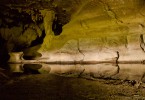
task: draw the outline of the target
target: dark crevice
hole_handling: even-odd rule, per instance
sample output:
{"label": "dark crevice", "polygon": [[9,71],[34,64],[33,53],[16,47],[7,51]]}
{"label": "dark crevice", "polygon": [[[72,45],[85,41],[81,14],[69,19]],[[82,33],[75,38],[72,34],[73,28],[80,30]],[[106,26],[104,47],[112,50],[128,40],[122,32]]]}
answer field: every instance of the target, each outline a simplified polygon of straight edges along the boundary
{"label": "dark crevice", "polygon": [[36,50],[35,55],[29,56],[28,56],[24,54],[23,59],[26,60],[33,60],[37,59],[42,56],[42,54],[37,52]]}
{"label": "dark crevice", "polygon": [[0,64],[3,64],[1,65],[5,64],[6,64],[6,63],[10,57],[7,50],[6,43],[7,41],[1,37],[1,34],[0,37]]}
{"label": "dark crevice", "polygon": [[57,16],[58,15],[55,15],[55,19],[53,21],[52,27],[52,31],[53,31],[55,36],[60,35],[62,31],[62,26],[63,26],[61,22],[59,20]]}
{"label": "dark crevice", "polygon": [[120,63],[118,61],[118,60],[120,56],[119,52],[117,51],[116,50],[117,55],[116,60],[116,64]]}
{"label": "dark crevice", "polygon": [[83,57],[81,61],[82,63],[84,61],[85,55],[80,48],[80,44],[78,39],[77,41],[77,45],[78,47],[77,48],[79,53],[83,55]]}
{"label": "dark crevice", "polygon": [[13,52],[20,52],[27,47],[27,44],[19,45],[15,44],[14,48],[10,51]]}
{"label": "dark crevice", "polygon": [[[45,31],[44,29],[42,32],[42,34],[39,38],[39,36],[37,36],[36,40],[32,41],[30,46],[29,47],[29,48],[42,44],[45,36],[46,36]],[[37,50],[33,52],[34,55],[29,56],[24,54],[23,58],[26,60],[32,60],[42,56],[42,54],[37,52]]]}
{"label": "dark crevice", "polygon": [[41,66],[43,65],[36,64],[24,64],[23,68],[24,70],[24,74],[39,74],[41,73],[37,70],[43,67]]}
{"label": "dark crevice", "polygon": [[145,46],[143,35],[142,33],[140,36],[140,46],[143,52],[145,52],[144,48]]}
{"label": "dark crevice", "polygon": [[23,12],[25,11],[20,12],[16,9],[9,9],[5,11],[5,12],[4,14],[1,10],[0,14],[1,14],[0,18],[2,21],[2,23],[0,27],[4,27],[11,28],[14,26],[20,27],[18,26],[23,25],[25,25],[33,22],[31,18],[31,15],[27,14],[29,13]]}
{"label": "dark crevice", "polygon": [[37,36],[36,40],[32,41],[30,47],[32,47],[43,43],[43,40],[46,35],[45,33],[45,29],[44,31],[43,29],[42,34],[39,38],[39,36]]}

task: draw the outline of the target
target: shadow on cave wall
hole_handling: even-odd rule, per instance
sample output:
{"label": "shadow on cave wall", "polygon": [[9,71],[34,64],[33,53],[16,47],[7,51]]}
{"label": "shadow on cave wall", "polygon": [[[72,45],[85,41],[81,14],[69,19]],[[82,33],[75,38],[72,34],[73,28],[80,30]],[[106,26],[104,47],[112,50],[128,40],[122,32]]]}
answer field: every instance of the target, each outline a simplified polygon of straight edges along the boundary
{"label": "shadow on cave wall", "polygon": [[53,31],[55,36],[60,35],[62,31],[62,27],[63,25],[62,24],[59,20],[57,15],[56,14],[52,24],[52,31]]}
{"label": "shadow on cave wall", "polygon": [[45,29],[44,31],[43,29],[42,34],[40,37],[37,36],[36,40],[32,41],[30,47],[36,46],[36,45],[44,43],[43,42],[43,40],[46,35],[45,33]]}
{"label": "shadow on cave wall", "polygon": [[54,9],[55,13],[55,17],[52,24],[52,31],[53,31],[55,36],[57,36],[61,34],[63,30],[63,28],[62,27],[70,21],[71,16],[70,15],[66,10],[67,9],[63,9],[63,7],[58,7],[58,6],[54,8],[55,10]]}
{"label": "shadow on cave wall", "polygon": [[[24,52],[24,54],[23,58],[26,60],[30,60],[38,58],[42,56],[42,54],[37,52],[37,49],[39,49],[41,44],[43,43],[43,39],[45,38],[46,34],[45,33],[45,29],[44,31],[43,29],[42,34],[39,38],[37,35],[37,38],[33,41],[31,43],[30,48],[29,46],[30,49],[22,51]],[[30,52],[28,51],[33,51],[33,54],[32,52],[30,56],[29,53],[27,56],[27,52]]]}
{"label": "shadow on cave wall", "polygon": [[[33,52],[32,56],[35,56],[35,54],[40,56],[42,55],[37,53],[38,48],[40,48],[41,47],[36,45],[38,45],[42,44],[45,36],[45,32],[43,24],[43,18],[40,14],[39,10],[32,9],[28,12],[24,11],[20,11],[17,9],[10,9],[9,7],[3,6],[0,5],[0,8],[4,10],[1,10],[0,12],[1,16],[0,17],[0,63],[5,63],[8,61],[9,57],[8,53],[11,52],[20,52],[26,50],[26,51],[32,50],[31,48],[38,46],[37,47],[37,51],[36,48],[33,49],[35,50],[31,51],[31,53]],[[24,56],[26,55],[27,57],[27,52],[26,53],[25,51]]]}
{"label": "shadow on cave wall", "polygon": [[[31,60],[42,56],[41,54],[36,51],[41,47],[41,45],[45,36],[46,36],[43,21],[43,17],[39,9],[34,9],[21,10],[13,8],[11,8],[7,6],[2,6],[0,5],[0,28],[0,54],[0,62],[7,62],[7,61],[9,58],[8,52],[24,52],[24,54],[23,58],[27,60]],[[69,22],[70,18],[70,16],[64,9],[60,7],[57,7],[53,9],[56,12],[54,21],[53,19],[52,27],[52,31],[53,31],[55,36],[57,36],[61,34],[63,29],[62,26]]]}
{"label": "shadow on cave wall", "polygon": [[9,60],[10,56],[9,57],[8,52],[6,46],[6,40],[1,37],[1,34],[0,36],[0,65],[5,65],[8,60]]}

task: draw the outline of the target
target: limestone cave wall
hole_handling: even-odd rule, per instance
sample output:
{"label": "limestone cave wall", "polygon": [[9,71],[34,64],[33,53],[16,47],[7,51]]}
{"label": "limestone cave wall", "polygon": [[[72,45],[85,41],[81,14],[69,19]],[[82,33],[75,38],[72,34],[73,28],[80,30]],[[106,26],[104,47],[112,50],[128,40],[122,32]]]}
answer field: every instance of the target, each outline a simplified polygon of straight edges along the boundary
{"label": "limestone cave wall", "polygon": [[145,0],[40,0],[25,0],[21,1],[15,0],[2,0],[0,7],[2,9],[0,12],[1,15],[0,20],[0,37],[1,45],[0,49],[2,52],[5,51],[6,53],[1,53],[0,57],[2,57],[9,53],[14,52],[23,52],[24,54],[23,59],[35,59],[40,62],[67,61],[121,61],[131,61],[144,62],[145,56],[144,30],[145,24]]}

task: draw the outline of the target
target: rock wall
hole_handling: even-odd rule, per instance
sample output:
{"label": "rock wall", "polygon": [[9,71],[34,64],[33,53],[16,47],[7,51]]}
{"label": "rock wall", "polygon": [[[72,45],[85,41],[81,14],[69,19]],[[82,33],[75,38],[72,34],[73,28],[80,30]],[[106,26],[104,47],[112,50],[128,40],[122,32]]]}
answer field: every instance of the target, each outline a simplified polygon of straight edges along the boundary
{"label": "rock wall", "polygon": [[53,36],[48,48],[48,52],[43,53],[42,59],[43,57],[48,58],[47,62],[52,61],[106,61],[114,61],[116,60],[122,62],[143,62],[145,58],[144,47],[144,27],[145,23],[144,10],[145,9],[144,4],[144,0],[106,0],[108,1],[102,0],[88,0],[84,2],[80,2],[76,10],[72,13],[70,22],[63,26],[63,30],[61,34],[58,36]]}
{"label": "rock wall", "polygon": [[[44,4],[44,1],[42,1],[43,7],[39,4],[41,3],[36,0],[33,5],[35,7],[29,6],[31,8],[38,8],[38,11],[43,19],[42,28],[36,28],[36,32],[32,32],[32,38],[27,37],[28,41],[25,43],[29,44],[20,50],[25,52],[24,54],[32,56],[33,51],[37,51],[43,55],[38,61],[50,62],[69,61],[77,61],[81,62],[85,61],[100,62],[140,62],[144,62],[145,56],[145,52],[144,48],[145,46],[144,39],[144,35],[145,29],[144,31],[145,21],[145,1],[143,0],[84,0],[72,0],[64,1],[66,0],[58,1],[49,1],[45,0],[49,5]],[[45,36],[44,40],[41,45],[36,49],[27,49],[27,46],[31,48],[32,41],[36,40],[39,35],[41,36],[44,29],[45,31]],[[62,24],[62,31],[60,35],[56,35],[52,29],[55,16],[57,16],[58,24]],[[41,25],[35,23],[37,16],[31,16],[32,21],[36,27]],[[12,4],[8,7],[12,7],[22,8],[23,6],[18,3],[19,7],[14,4]],[[27,6],[32,2],[24,2],[25,6]],[[30,15],[33,15],[33,10],[30,10]],[[26,36],[22,35],[22,40]],[[0,34],[3,34],[2,30]],[[19,43],[24,43],[23,41]],[[22,31],[20,30],[19,34]],[[38,35],[33,35],[36,34]]]}

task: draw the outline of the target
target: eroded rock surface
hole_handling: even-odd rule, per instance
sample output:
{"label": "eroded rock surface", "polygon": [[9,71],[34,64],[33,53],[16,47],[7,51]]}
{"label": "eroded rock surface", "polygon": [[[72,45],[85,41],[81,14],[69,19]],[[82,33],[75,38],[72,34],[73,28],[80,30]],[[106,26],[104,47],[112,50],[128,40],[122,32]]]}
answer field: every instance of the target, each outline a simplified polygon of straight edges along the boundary
{"label": "eroded rock surface", "polygon": [[[0,35],[6,42],[4,47],[7,48],[8,52],[13,52],[24,51],[24,55],[29,56],[37,57],[37,51],[42,54],[41,60],[49,62],[56,61],[117,61],[123,61],[144,62],[145,57],[144,48],[145,44],[144,43],[145,9],[145,1],[143,0],[84,0],[62,0],[58,1],[52,0],[39,1],[35,0],[29,1],[19,1],[15,0],[8,2],[9,0],[5,1],[1,1],[2,4],[1,9],[3,9],[0,13],[1,13],[0,24]],[[37,45],[39,45],[37,49],[30,49]]]}

